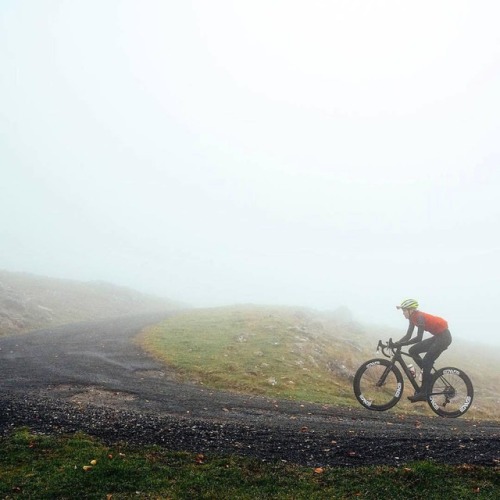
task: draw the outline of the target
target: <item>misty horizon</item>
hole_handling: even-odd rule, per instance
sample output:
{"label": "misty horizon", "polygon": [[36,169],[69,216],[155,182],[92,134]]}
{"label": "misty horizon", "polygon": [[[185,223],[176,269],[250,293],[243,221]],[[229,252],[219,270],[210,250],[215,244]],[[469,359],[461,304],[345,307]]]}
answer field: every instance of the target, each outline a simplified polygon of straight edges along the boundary
{"label": "misty horizon", "polygon": [[1,105],[0,109],[2,182],[0,238],[0,269],[82,281],[103,281],[200,307],[247,303],[296,306],[327,311],[346,306],[358,321],[406,330],[407,322],[395,307],[405,298],[417,298],[423,311],[445,318],[454,337],[498,344],[500,324],[496,310],[499,282],[500,237],[497,228],[499,216],[500,44],[497,25],[500,6],[493,2],[436,2],[367,4],[363,2],[257,2],[237,4],[228,1],[175,3],[156,0],[67,3],[6,0],[0,8]]}

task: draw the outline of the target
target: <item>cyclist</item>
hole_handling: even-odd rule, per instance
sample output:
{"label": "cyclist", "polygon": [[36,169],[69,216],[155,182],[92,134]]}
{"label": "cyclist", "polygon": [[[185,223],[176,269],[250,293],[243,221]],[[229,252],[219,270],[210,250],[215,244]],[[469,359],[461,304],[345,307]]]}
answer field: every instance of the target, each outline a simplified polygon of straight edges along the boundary
{"label": "cyclist", "polygon": [[[396,309],[402,309],[405,318],[409,319],[409,324],[407,332],[395,345],[398,346],[413,345],[409,350],[409,353],[415,362],[422,370],[422,382],[420,390],[413,395],[408,397],[411,402],[426,401],[431,377],[431,370],[435,361],[441,354],[451,344],[452,338],[449,330],[447,321],[442,318],[425,313],[418,310],[419,303],[413,299],[405,299]],[[432,337],[422,341],[424,332],[429,332]],[[412,339],[415,326],[418,328],[416,337]],[[426,352],[422,360],[420,354]]]}

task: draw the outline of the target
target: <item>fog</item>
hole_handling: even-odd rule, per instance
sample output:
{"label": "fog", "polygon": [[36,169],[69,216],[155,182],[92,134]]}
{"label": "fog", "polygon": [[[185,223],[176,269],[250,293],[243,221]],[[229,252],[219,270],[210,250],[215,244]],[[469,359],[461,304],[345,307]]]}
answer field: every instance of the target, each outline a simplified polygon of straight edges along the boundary
{"label": "fog", "polygon": [[419,299],[421,310],[447,318],[453,335],[499,344],[500,323],[498,311],[500,239],[499,229],[500,147],[500,5],[493,1],[257,1],[103,1],[3,0],[0,4],[0,151],[1,173],[0,220],[0,268],[79,280],[104,280],[202,307],[242,303],[293,305],[324,309],[347,306],[359,321],[406,329],[406,321],[395,306],[407,297]]}

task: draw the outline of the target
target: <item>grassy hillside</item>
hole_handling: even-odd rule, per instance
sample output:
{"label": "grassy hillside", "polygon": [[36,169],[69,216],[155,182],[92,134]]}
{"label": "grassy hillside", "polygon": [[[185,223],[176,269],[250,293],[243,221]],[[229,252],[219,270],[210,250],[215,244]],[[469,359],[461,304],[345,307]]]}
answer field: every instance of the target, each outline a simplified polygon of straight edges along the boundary
{"label": "grassy hillside", "polygon": [[[356,404],[352,392],[352,378],[359,365],[365,360],[376,357],[375,349],[378,338],[385,340],[390,336],[397,337],[397,332],[377,331],[375,327],[366,328],[352,321],[345,312],[325,313],[303,309],[248,306],[232,307],[190,311],[171,318],[163,323],[144,331],[138,340],[152,355],[177,369],[181,377],[207,386],[280,398],[348,405]],[[475,350],[462,342],[456,342],[450,352],[443,353],[436,366],[455,365],[467,371],[473,380],[476,390],[474,405],[467,415],[470,418],[495,418],[500,400],[500,378],[497,361],[491,352]],[[404,397],[396,411],[432,414],[425,404],[412,405]]]}
{"label": "grassy hillside", "polygon": [[101,282],[82,282],[56,279],[28,274],[0,271],[0,335],[23,332],[35,329],[79,321],[159,311],[176,308],[174,302],[142,294],[133,290]]}

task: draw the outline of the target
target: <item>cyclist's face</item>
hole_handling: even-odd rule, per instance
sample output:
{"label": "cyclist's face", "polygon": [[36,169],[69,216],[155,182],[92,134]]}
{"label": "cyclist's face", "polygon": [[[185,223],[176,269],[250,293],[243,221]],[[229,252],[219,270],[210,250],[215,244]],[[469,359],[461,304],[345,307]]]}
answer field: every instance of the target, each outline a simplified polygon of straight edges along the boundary
{"label": "cyclist's face", "polygon": [[411,312],[412,311],[408,309],[404,309],[402,310],[405,318],[409,319]]}

